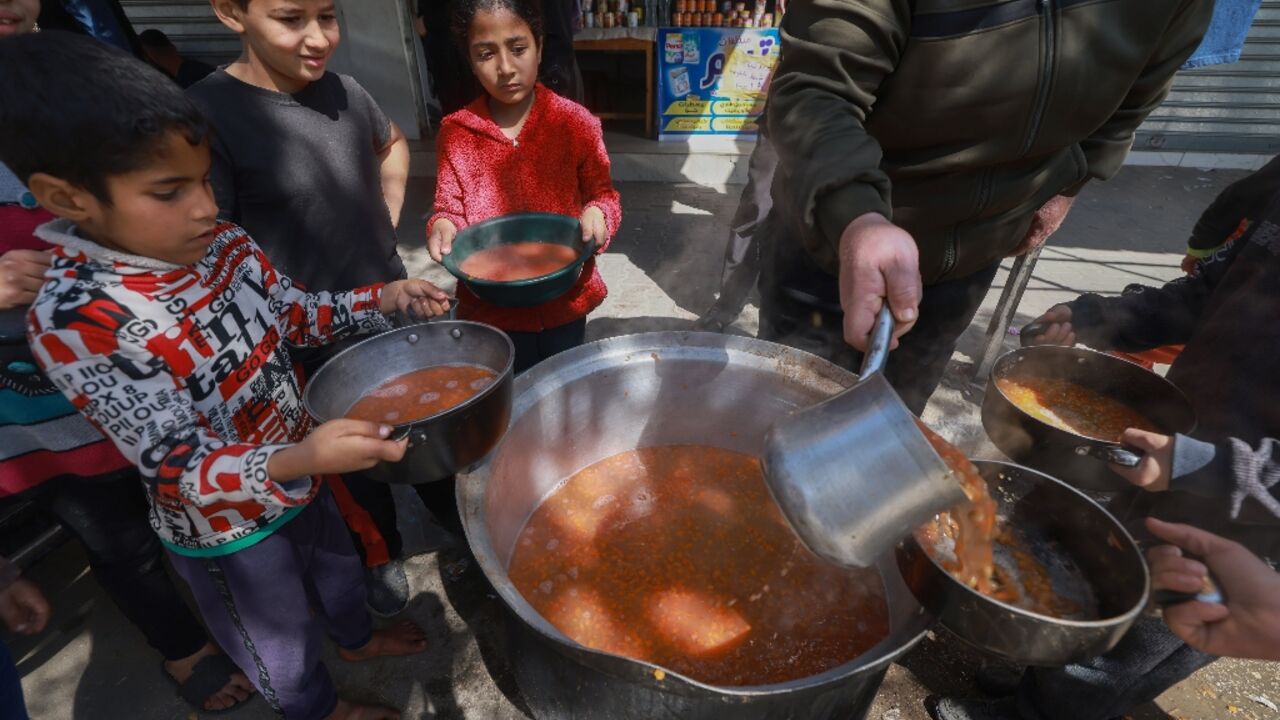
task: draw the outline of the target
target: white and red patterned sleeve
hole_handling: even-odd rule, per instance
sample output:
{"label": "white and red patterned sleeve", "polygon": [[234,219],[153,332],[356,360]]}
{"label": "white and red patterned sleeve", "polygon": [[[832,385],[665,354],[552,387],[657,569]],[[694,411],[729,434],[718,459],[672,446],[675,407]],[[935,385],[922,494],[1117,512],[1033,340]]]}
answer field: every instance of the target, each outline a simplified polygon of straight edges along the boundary
{"label": "white and red patterned sleeve", "polygon": [[307,504],[320,486],[308,478],[287,483],[276,483],[269,478],[266,467],[272,454],[290,445],[261,445],[225,442],[214,435],[194,408],[192,394],[161,360],[142,348],[123,343],[113,334],[98,330],[43,329],[32,324],[31,347],[44,372],[81,413],[98,426],[128,460],[137,466],[143,479],[157,497],[184,504],[204,506],[220,502],[256,502],[267,505],[290,506]]}
{"label": "white and red patterned sleeve", "polygon": [[275,270],[262,251],[254,246],[254,261],[261,265],[264,286],[269,296],[269,302],[287,342],[296,346],[315,347],[326,345],[349,335],[372,333],[390,329],[392,324],[380,311],[382,283],[346,291],[309,293],[294,285],[291,279]]}

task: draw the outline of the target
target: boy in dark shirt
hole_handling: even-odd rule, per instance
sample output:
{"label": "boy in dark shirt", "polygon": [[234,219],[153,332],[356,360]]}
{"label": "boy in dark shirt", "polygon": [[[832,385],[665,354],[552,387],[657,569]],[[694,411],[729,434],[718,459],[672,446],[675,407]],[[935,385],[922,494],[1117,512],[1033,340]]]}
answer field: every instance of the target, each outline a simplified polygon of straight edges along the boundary
{"label": "boy in dark shirt", "polygon": [[[397,252],[395,226],[401,210],[409,167],[409,148],[403,135],[355,79],[326,71],[327,62],[341,40],[334,0],[214,0],[213,7],[220,20],[243,39],[240,57],[187,90],[214,126],[212,182],[221,217],[241,225],[257,240],[275,266],[310,291],[328,291],[402,279],[407,273]],[[335,486],[345,518],[352,527],[367,567],[370,607],[381,614],[394,614],[408,603],[408,586],[400,560],[401,544],[390,487],[351,473],[343,478],[350,497]],[[425,502],[437,517],[457,518],[453,494],[432,487],[438,483],[420,486]],[[335,346],[296,358],[308,377],[342,347]]]}

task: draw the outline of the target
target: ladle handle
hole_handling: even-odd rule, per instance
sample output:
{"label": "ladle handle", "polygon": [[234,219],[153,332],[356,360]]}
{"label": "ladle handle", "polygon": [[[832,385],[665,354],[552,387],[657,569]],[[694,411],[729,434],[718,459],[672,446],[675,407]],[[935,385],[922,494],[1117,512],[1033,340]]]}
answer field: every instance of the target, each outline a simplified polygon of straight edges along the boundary
{"label": "ladle handle", "polygon": [[864,378],[872,374],[883,371],[886,364],[895,323],[892,311],[886,297],[877,316],[869,337],[868,348],[864,354],[859,377]]}

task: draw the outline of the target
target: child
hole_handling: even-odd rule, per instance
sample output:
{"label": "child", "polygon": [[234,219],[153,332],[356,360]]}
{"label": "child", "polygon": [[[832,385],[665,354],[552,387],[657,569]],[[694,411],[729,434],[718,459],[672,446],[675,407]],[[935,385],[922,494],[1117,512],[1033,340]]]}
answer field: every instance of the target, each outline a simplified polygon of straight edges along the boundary
{"label": "child", "polygon": [[[1078,341],[1099,350],[1140,351],[1167,344],[1186,344],[1166,375],[1190,400],[1199,422],[1191,436],[1170,436],[1129,428],[1121,441],[1146,453],[1138,468],[1112,468],[1136,486],[1129,497],[1118,497],[1114,507],[1131,508],[1127,515],[1190,524],[1235,540],[1274,565],[1280,560],[1280,408],[1280,377],[1275,370],[1280,351],[1280,184],[1272,182],[1265,206],[1243,233],[1203,260],[1196,273],[1157,288],[1133,286],[1116,298],[1087,294],[1069,303],[1053,307],[1038,320],[1048,327],[1031,343],[1071,345]],[[1158,619],[1140,618],[1114,650],[1099,658],[1062,668],[1033,668],[1024,675],[1015,699],[987,703],[943,700],[936,715],[945,720],[1015,717],[1082,720],[1115,718],[1150,700],[1215,658],[1181,642]]]}
{"label": "child", "polygon": [[50,380],[140,468],[153,524],[175,569],[188,583],[210,633],[247,674],[266,700],[287,718],[397,718],[397,712],[340,701],[321,659],[321,628],[336,640],[346,660],[422,652],[424,633],[410,622],[373,630],[358,559],[322,477],[401,458],[406,445],[388,440],[390,427],[346,420],[328,422],[311,432],[287,345],[319,346],[354,333],[386,327],[384,313],[413,310],[428,315],[444,311],[445,294],[422,280],[405,280],[343,292],[304,293],[274,267],[240,227],[216,221],[217,208],[208,186],[209,162],[205,120],[179,89],[156,70],[99,43],[58,33],[41,33],[0,42],[0,64],[24,70],[0,75],[0,157],[59,220],[40,227],[37,235],[55,246],[53,264],[27,318],[31,347]]}
{"label": "child", "polygon": [[[257,240],[275,267],[310,291],[332,291],[404,278],[407,274],[397,250],[395,226],[401,210],[409,168],[409,148],[403,135],[355,79],[325,70],[341,39],[333,0],[213,0],[218,19],[242,37],[241,56],[188,89],[216,131],[211,142],[213,157],[212,183],[222,218],[238,223]],[[401,560],[402,544],[390,487],[353,472],[332,486],[367,565],[370,607],[382,615],[393,615],[407,607],[409,588]],[[461,534],[454,495],[442,493],[435,483],[416,486],[430,512]],[[309,377],[342,348],[341,344],[296,354],[304,376]]]}
{"label": "child", "polygon": [[[620,199],[610,180],[609,161],[598,120],[581,107],[536,83],[542,44],[541,13],[537,0],[456,0],[454,32],[486,94],[466,108],[444,119],[438,138],[438,168],[435,211],[427,226],[429,254],[438,262],[449,252],[458,229],[493,217],[516,212],[550,212],[581,218],[584,236],[595,240],[597,253],[603,252],[620,225]],[[594,260],[589,259],[576,285],[563,296],[532,308],[502,308],[482,302],[461,285],[458,291],[461,315],[507,330],[516,347],[515,371],[520,372],[557,353],[583,343],[587,314],[602,302],[607,292]]]}
{"label": "child", "polygon": [[[233,662],[213,644],[170,577],[161,558],[163,550],[148,521],[145,498],[135,469],[98,430],[80,415],[38,368],[25,339],[25,316],[53,259],[48,244],[32,236],[35,228],[53,218],[8,168],[0,163],[0,501],[28,503],[56,519],[83,544],[94,577],[123,614],[163,658],[163,671],[176,683],[179,694],[197,710],[225,710],[247,699],[254,688]],[[32,32],[41,7],[39,0],[7,4],[11,34]]]}

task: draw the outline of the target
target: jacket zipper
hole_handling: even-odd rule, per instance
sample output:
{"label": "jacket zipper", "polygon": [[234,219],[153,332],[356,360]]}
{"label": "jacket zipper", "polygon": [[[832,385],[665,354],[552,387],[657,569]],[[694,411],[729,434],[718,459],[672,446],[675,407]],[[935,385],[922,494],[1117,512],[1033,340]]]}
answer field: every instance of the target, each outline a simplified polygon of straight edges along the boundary
{"label": "jacket zipper", "polygon": [[[940,277],[944,277],[952,271],[958,262],[957,240],[958,228],[961,223],[956,223],[949,228],[944,251],[943,262]],[[983,171],[980,177],[977,197],[974,210],[971,217],[975,217],[985,209],[990,200],[993,178],[993,172],[989,169]]]}
{"label": "jacket zipper", "polygon": [[943,260],[943,267],[939,275],[939,279],[943,278],[953,270],[958,261],[956,245],[957,226],[953,225],[948,231]]}
{"label": "jacket zipper", "polygon": [[1054,31],[1054,13],[1053,0],[1037,0],[1037,10],[1044,18],[1042,25],[1044,40],[1043,45],[1045,49],[1043,63],[1043,72],[1033,111],[1031,124],[1021,154],[1025,156],[1030,150],[1038,134],[1047,102],[1051,83],[1055,60]]}

